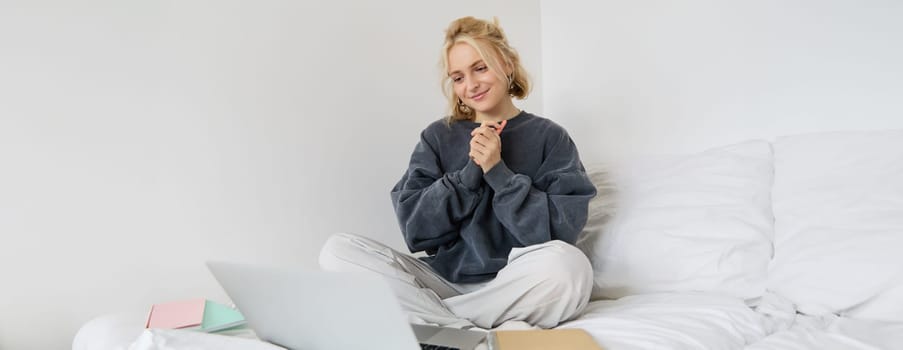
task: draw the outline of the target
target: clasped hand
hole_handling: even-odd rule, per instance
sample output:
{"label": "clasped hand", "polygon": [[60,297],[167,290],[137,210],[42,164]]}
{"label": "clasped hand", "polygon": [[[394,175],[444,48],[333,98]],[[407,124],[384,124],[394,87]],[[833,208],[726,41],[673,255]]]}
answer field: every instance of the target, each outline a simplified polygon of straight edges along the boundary
{"label": "clasped hand", "polygon": [[469,156],[477,165],[481,167],[485,174],[493,167],[501,161],[501,143],[500,136],[492,126],[492,122],[483,122],[480,127],[474,129],[471,133],[472,138],[470,144],[470,151]]}

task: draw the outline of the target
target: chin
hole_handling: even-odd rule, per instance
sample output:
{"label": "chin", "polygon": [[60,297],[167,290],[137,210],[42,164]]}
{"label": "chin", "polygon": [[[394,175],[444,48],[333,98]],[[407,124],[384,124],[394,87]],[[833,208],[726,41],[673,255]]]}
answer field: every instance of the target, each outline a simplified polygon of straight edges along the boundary
{"label": "chin", "polygon": [[482,103],[477,104],[476,105],[471,107],[476,111],[483,113],[489,112],[497,108],[497,107],[501,104],[497,101],[491,103],[487,101],[483,101]]}

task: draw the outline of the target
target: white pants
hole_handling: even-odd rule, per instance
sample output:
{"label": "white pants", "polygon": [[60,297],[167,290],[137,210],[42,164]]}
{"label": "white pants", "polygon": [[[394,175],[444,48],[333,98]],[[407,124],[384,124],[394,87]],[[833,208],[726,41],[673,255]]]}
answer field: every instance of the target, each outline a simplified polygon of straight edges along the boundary
{"label": "white pants", "polygon": [[331,236],[322,249],[319,260],[321,268],[328,271],[367,271],[384,276],[389,282],[402,305],[415,322],[463,328],[473,326],[488,329],[495,328],[507,321],[522,321],[541,328],[551,328],[563,321],[577,317],[587,305],[592,286],[592,269],[589,261],[579,249],[560,241],[552,241],[523,248],[514,248],[509,254],[507,266],[500,271],[495,279],[484,283],[472,284],[451,283],[440,276],[425,263],[409,255],[400,253],[376,241],[356,235],[340,233]]}

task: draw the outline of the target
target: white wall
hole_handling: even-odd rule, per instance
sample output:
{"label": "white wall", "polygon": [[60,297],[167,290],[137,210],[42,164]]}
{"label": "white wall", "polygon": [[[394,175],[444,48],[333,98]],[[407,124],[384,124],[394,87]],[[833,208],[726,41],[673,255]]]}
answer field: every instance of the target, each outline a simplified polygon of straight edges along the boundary
{"label": "white wall", "polygon": [[[6,0],[0,6],[0,260],[0,349],[66,349],[79,326],[96,315],[147,308],[151,303],[202,296],[221,301],[227,300],[202,264],[208,259],[315,265],[318,248],[330,233],[345,231],[365,234],[403,249],[388,193],[402,173],[421,129],[443,115],[444,107],[438,81],[438,62],[444,27],[453,19],[465,15],[498,17],[541,87],[539,1],[483,1],[427,2],[410,0],[322,2],[280,0],[250,1],[120,1]],[[538,87],[522,108],[541,113],[542,91]]]}
{"label": "white wall", "polygon": [[636,153],[690,152],[752,138],[770,139],[779,135],[828,130],[903,128],[903,3],[896,1],[785,0],[743,1],[687,0],[591,1],[541,1],[544,89],[544,111],[564,124],[578,143],[585,161]]}

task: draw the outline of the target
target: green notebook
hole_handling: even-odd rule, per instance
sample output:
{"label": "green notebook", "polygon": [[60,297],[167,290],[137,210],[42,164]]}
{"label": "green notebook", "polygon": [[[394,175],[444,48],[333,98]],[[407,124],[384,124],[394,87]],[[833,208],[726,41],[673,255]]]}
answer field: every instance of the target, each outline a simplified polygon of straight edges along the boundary
{"label": "green notebook", "polygon": [[221,304],[207,300],[206,299],[203,318],[201,325],[201,330],[207,332],[215,332],[230,329],[244,325],[246,322],[242,314],[237,310]]}

